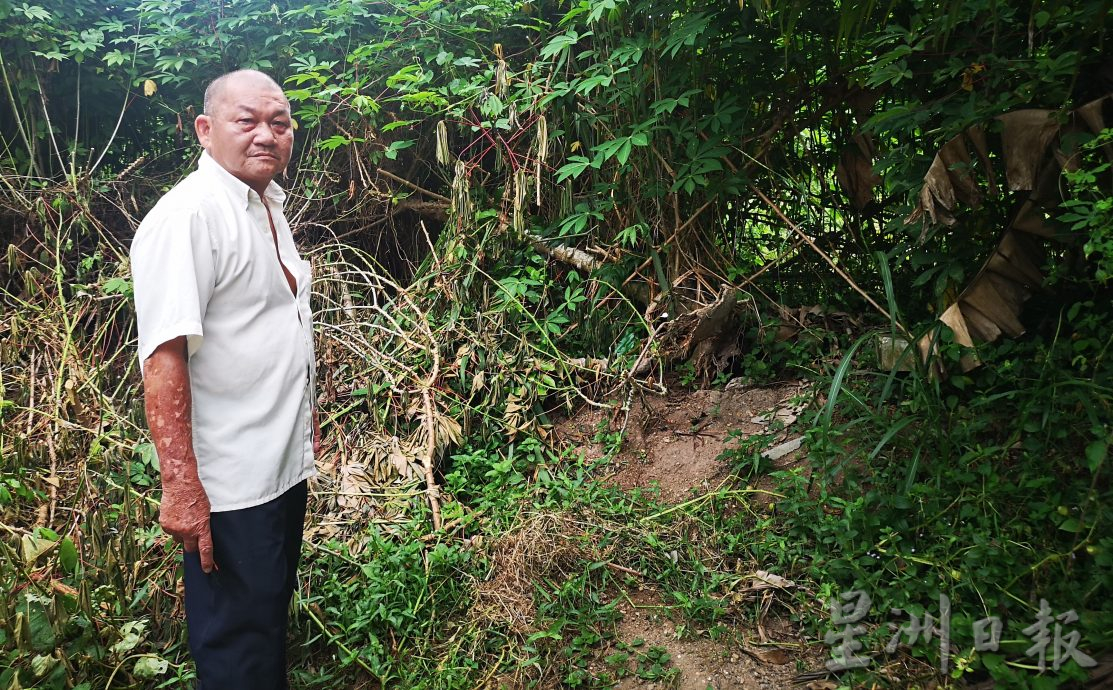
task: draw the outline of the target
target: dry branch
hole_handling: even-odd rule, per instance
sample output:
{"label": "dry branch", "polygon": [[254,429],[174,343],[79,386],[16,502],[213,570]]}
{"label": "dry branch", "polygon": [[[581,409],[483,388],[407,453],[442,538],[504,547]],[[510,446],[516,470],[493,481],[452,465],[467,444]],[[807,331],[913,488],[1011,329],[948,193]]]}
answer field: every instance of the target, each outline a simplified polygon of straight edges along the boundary
{"label": "dry branch", "polygon": [[543,238],[533,234],[527,233],[527,237],[535,249],[540,253],[571,265],[577,269],[586,273],[590,273],[599,269],[604,263],[583,250],[573,247],[560,245],[552,246],[548,245]]}
{"label": "dry branch", "polygon": [[381,168],[377,170],[379,174],[423,194],[446,204],[451,204],[451,199],[442,195],[424,188],[399,176]]}
{"label": "dry branch", "polygon": [[880,305],[867,293],[843,270],[808,236],[794,223],[786,217],[780,208],[757,188],[752,186],[751,190],[769,206],[776,214],[784,222],[825,261],[829,264],[836,273],[853,289],[857,292],[872,306],[889,321],[893,323],[900,332],[911,337],[903,325],[896,321],[895,317]]}

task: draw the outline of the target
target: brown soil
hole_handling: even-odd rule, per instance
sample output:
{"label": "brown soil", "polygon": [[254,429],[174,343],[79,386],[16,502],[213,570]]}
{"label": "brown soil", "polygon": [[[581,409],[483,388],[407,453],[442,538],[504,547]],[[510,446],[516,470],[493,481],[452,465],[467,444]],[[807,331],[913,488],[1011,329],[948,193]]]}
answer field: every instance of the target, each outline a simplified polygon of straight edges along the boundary
{"label": "brown soil", "polygon": [[[588,408],[557,426],[557,437],[585,453],[588,461],[604,457],[607,449],[600,438],[625,426],[626,436],[622,451],[613,459],[614,471],[610,480],[623,489],[647,488],[658,491],[661,502],[676,503],[718,487],[728,474],[728,462],[718,459],[725,449],[737,447],[737,440],[727,437],[732,430],[746,436],[761,433],[771,435],[770,447],[803,433],[794,425],[799,408],[793,405],[807,393],[802,383],[789,383],[771,387],[745,387],[728,384],[725,389],[674,393],[667,397],[645,397],[632,402],[629,419],[613,419],[598,409]],[[823,667],[824,649],[803,639],[791,623],[772,614],[744,628],[727,626],[715,640],[707,632],[686,629],[682,620],[674,619],[655,592],[637,592],[619,608],[622,615],[615,643],[599,654],[596,671],[614,676],[618,670],[605,659],[621,649],[620,645],[642,644],[624,649],[631,657],[618,688],[622,690],[677,688],[684,690],[759,690],[791,687],[797,673]],[[668,666],[679,672],[667,678],[654,680],[638,677],[636,655],[652,647],[664,647],[670,656]],[[799,463],[797,451],[775,461],[777,468]]]}
{"label": "brown soil", "polygon": [[617,641],[627,646],[632,656],[655,647],[667,648],[670,657],[668,666],[679,673],[674,677],[654,681],[638,677],[636,661],[632,660],[625,666],[630,674],[619,682],[616,690],[636,690],[656,688],[675,688],[682,690],[773,690],[792,686],[794,676],[798,675],[797,660],[808,669],[822,664],[822,654],[793,632],[791,624],[781,619],[764,622],[760,631],[733,629],[713,641],[706,632],[692,632],[685,629],[683,622],[675,619],[654,593],[642,592],[634,595],[629,602],[619,607],[624,616],[618,627]]}
{"label": "brown soil", "polygon": [[[588,408],[558,426],[556,432],[558,438],[581,449],[589,461],[603,457],[607,448],[598,440],[600,428],[619,431],[625,420],[627,436],[622,451],[613,459],[615,471],[611,479],[619,487],[629,490],[637,487],[659,489],[662,502],[679,502],[694,492],[700,493],[717,488],[729,468],[719,457],[725,449],[737,447],[737,440],[728,440],[728,434],[734,431],[746,436],[761,433],[775,433],[772,427],[785,426],[769,444],[773,445],[802,433],[791,424],[795,419],[793,403],[806,392],[804,385],[796,382],[770,387],[735,387],[732,382],[723,390],[700,390],[663,397],[647,396],[632,402],[629,418],[611,421],[607,413],[596,408]],[[790,466],[796,459],[795,453],[776,462],[777,467]],[[754,421],[763,416],[769,418],[762,422]]]}

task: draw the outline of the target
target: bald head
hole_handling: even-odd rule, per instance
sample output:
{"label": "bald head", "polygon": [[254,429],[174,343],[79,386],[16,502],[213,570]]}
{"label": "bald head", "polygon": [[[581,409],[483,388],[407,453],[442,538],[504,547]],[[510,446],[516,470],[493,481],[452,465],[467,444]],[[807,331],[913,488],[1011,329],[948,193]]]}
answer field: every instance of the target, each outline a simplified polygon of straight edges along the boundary
{"label": "bald head", "polygon": [[266,74],[253,70],[241,70],[221,76],[210,84],[205,93],[204,113],[196,117],[194,125],[200,144],[216,163],[262,196],[276,175],[284,170],[291,157],[294,134],[289,101],[278,84]]}
{"label": "bald head", "polygon": [[205,90],[203,108],[203,112],[208,115],[214,114],[225,101],[228,93],[245,87],[262,88],[271,88],[281,93],[281,86],[270,76],[258,70],[244,69],[227,73],[213,80]]}

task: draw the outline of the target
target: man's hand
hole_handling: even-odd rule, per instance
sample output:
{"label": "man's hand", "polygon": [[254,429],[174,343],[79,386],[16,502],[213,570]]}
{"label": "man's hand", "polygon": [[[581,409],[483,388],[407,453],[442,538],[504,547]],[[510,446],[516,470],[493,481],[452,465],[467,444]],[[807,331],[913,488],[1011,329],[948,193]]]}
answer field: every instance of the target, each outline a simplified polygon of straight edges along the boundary
{"label": "man's hand", "polygon": [[212,540],[210,530],[210,503],[199,479],[191,480],[180,479],[171,483],[164,480],[160,516],[160,524],[165,532],[182,544],[186,552],[199,552],[202,570],[208,574],[214,568]]}
{"label": "man's hand", "polygon": [[163,492],[160,514],[160,523],[166,533],[182,544],[187,552],[199,552],[203,572],[212,572],[214,565],[210,521],[211,506],[199,477],[192,441],[192,403],[185,337],[178,337],[160,345],[144,362],[144,384],[147,420],[159,458]]}

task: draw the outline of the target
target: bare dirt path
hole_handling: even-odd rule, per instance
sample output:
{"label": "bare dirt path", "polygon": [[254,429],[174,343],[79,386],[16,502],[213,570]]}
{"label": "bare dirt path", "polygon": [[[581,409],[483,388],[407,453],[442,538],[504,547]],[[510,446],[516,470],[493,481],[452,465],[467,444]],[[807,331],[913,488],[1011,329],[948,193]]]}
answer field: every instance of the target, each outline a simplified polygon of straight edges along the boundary
{"label": "bare dirt path", "polygon": [[[655,591],[633,592],[618,608],[622,616],[614,643],[600,655],[596,670],[625,676],[616,687],[622,690],[677,688],[684,690],[763,690],[792,687],[797,674],[822,666],[826,650],[805,639],[788,620],[771,615],[746,628],[726,625],[715,631],[689,629]],[[799,406],[809,392],[802,383],[792,382],[769,387],[746,387],[730,384],[722,390],[679,391],[666,397],[647,397],[634,402],[621,452],[613,459],[614,470],[609,480],[627,491],[638,487],[658,490],[663,502],[676,503],[714,489],[729,475],[729,464],[720,458],[724,450],[738,446],[731,432],[744,436],[767,433],[773,446],[796,438],[803,432],[794,425]],[[607,432],[613,432],[612,421],[600,410],[588,408],[557,426],[558,437],[586,453],[588,461],[605,456]],[[800,453],[789,453],[775,462],[778,467],[792,466]]]}
{"label": "bare dirt path", "polygon": [[[619,608],[624,617],[618,626],[616,648],[623,645],[634,657],[628,667],[631,673],[615,687],[619,690],[648,690],[652,688],[676,688],[680,690],[770,690],[790,687],[800,670],[795,662],[800,659],[800,668],[810,668],[823,663],[816,650],[797,634],[785,619],[767,619],[757,628],[748,630],[732,629],[718,639],[688,631],[682,622],[670,615],[670,608],[663,605],[655,594],[639,593],[631,598],[631,602]],[[638,673],[653,669],[646,662],[637,663],[640,654],[643,658],[652,657],[654,648],[666,650],[669,666],[675,673],[660,679],[640,677]]]}
{"label": "bare dirt path", "polygon": [[[756,434],[772,435],[771,446],[801,435],[802,431],[794,426],[796,415],[808,391],[803,383],[791,382],[769,387],[742,387],[731,382],[722,390],[681,391],[665,397],[646,397],[634,401],[626,427],[626,438],[621,451],[614,459],[615,470],[610,480],[623,489],[658,487],[663,502],[678,502],[692,495],[714,489],[726,476],[729,466],[718,457],[728,448],[737,447],[737,441],[727,438],[734,431],[744,437]],[[588,460],[602,457],[607,450],[599,437],[605,433],[610,422],[604,410],[586,408],[558,426],[556,432],[559,439],[583,450]],[[777,467],[787,467],[794,463],[797,454],[793,453],[778,460]]]}

